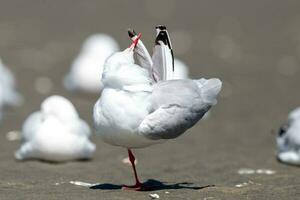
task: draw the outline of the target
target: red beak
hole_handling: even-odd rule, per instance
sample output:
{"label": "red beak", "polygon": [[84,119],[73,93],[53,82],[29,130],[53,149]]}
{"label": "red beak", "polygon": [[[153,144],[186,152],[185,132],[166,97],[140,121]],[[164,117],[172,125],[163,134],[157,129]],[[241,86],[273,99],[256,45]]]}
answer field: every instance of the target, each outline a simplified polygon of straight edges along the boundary
{"label": "red beak", "polygon": [[132,43],[129,47],[129,48],[133,48],[136,47],[136,46],[138,42],[141,37],[141,33],[139,33],[135,39],[134,39]]}

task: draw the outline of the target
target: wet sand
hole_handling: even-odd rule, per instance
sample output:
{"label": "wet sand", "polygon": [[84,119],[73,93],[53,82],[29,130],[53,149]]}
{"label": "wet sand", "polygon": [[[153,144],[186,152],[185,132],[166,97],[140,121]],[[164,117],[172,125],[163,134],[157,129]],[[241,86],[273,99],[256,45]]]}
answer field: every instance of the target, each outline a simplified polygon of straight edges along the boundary
{"label": "wet sand", "polygon": [[[285,119],[290,110],[300,105],[299,79],[300,59],[300,3],[296,1],[228,1],[224,2],[211,0],[189,2],[183,1],[152,1],[148,3],[137,1],[37,1],[31,0],[23,1],[1,1],[0,12],[0,56],[14,73],[18,81],[19,90],[24,95],[25,101],[21,107],[6,109],[4,117],[0,124],[0,199],[150,199],[149,194],[156,193],[163,199],[204,199],[208,200],[231,199],[297,199],[300,195],[300,168],[281,164],[277,162],[275,157],[276,149],[274,132]],[[210,116],[207,120],[203,120],[181,137],[163,144],[135,151],[138,161],[137,169],[144,182],[150,179],[156,184],[161,184],[153,192],[134,192],[120,190],[120,184],[129,184],[133,182],[133,175],[130,167],[121,162],[126,155],[126,150],[105,144],[97,137],[92,138],[98,147],[93,160],[58,164],[35,161],[19,162],[14,159],[13,153],[19,146],[19,141],[8,141],[5,134],[12,130],[20,130],[23,122],[30,113],[38,109],[42,100],[52,94],[60,94],[70,99],[75,105],[81,116],[92,126],[92,107],[98,97],[81,93],[71,94],[62,87],[62,79],[69,69],[70,64],[77,54],[84,39],[91,34],[98,32],[105,32],[115,37],[122,47],[127,47],[128,43],[126,29],[130,26],[143,33],[142,37],[150,51],[154,33],[153,27],[157,24],[167,24],[173,39],[175,56],[189,64],[192,77],[219,77],[225,84],[217,106],[213,108]],[[34,87],[37,77],[49,77],[53,85],[51,91],[44,94],[38,93]],[[237,174],[241,168],[274,170],[276,174]],[[91,188],[73,185],[69,181],[79,181],[99,184]],[[165,8],[160,10],[159,4]],[[181,37],[188,37],[187,41]]]}

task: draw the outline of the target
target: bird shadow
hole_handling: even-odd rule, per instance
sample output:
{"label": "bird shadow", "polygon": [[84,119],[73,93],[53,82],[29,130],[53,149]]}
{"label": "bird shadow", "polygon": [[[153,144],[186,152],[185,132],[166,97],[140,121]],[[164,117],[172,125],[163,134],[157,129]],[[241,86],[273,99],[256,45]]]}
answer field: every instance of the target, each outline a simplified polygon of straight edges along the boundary
{"label": "bird shadow", "polygon": [[[156,180],[152,179],[146,180],[143,184],[144,189],[141,191],[151,191],[168,190],[187,189],[195,190],[199,190],[210,187],[215,187],[215,185],[196,186],[195,187],[193,183],[188,182],[184,182],[172,184],[172,183],[163,182]],[[104,183],[105,184],[101,184],[95,185],[90,187],[90,189],[109,190],[117,190],[122,189],[123,185],[118,185],[114,184]]]}

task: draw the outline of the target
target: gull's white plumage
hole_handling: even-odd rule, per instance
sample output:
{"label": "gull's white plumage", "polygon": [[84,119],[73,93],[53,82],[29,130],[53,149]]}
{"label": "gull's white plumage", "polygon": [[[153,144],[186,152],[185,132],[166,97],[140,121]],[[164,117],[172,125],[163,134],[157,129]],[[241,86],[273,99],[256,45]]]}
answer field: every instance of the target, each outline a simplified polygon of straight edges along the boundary
{"label": "gull's white plumage", "polygon": [[15,79],[13,75],[9,69],[5,66],[1,59],[0,60],[0,119],[2,114],[2,112],[1,111],[4,105],[11,105],[13,106],[18,105],[22,102],[22,98],[20,94],[16,91],[16,84]]}
{"label": "gull's white plumage", "polygon": [[176,58],[174,59],[174,63],[175,71],[174,69],[173,79],[188,79],[189,77],[189,70],[187,65],[182,61]]}
{"label": "gull's white plumage", "polygon": [[64,80],[64,84],[67,89],[72,90],[80,90],[90,92],[94,92],[99,93],[102,88],[100,79],[102,75],[103,65],[107,57],[108,57],[113,53],[119,50],[119,46],[117,43],[112,37],[105,34],[97,34],[91,36],[87,38],[83,45],[82,49],[78,57],[74,60],[72,65],[70,71]]}
{"label": "gull's white plumage", "polygon": [[[136,48],[131,46],[123,51],[114,54],[106,60],[102,77],[102,82],[104,87],[100,98],[94,106],[94,120],[97,131],[104,141],[113,145],[129,148],[139,148],[162,142],[168,139],[177,137],[193,126],[211,107],[216,104],[216,98],[221,88],[221,82],[219,79],[179,80],[166,80],[169,75],[161,75],[156,73],[170,73],[171,70],[152,70],[150,65],[151,61],[139,58],[148,58],[147,53],[141,46],[138,41]],[[156,52],[155,59],[172,59],[168,56],[164,58],[163,57],[172,51],[168,50],[160,55]],[[140,65],[134,64],[134,49]],[[163,65],[170,65],[170,61],[167,62],[153,61],[153,63],[160,63]],[[132,36],[132,40],[136,40],[136,36]],[[156,42],[163,45],[163,42]]]}
{"label": "gull's white plumage", "polygon": [[277,138],[277,144],[278,148],[277,157],[280,161],[285,163],[297,165],[300,165],[300,107],[294,110],[289,114],[288,119],[288,123],[280,128],[278,137]]}
{"label": "gull's white plumage", "polygon": [[31,159],[38,159],[56,162],[66,161],[76,159],[83,159],[90,158],[95,150],[95,145],[88,140],[91,133],[90,129],[87,123],[80,119],[74,107],[70,101],[60,96],[50,96],[41,104],[41,110],[33,113],[26,119],[23,125],[22,134],[23,141],[21,146],[15,154],[15,157],[20,160]]}
{"label": "gull's white plumage", "polygon": [[[157,34],[152,58],[140,38],[142,34],[136,34],[133,29],[128,31],[129,36],[133,42],[128,48],[121,52],[115,53],[106,60],[102,77],[103,90],[101,96],[94,106],[94,123],[97,131],[105,142],[114,145],[124,147],[128,149],[128,154],[134,173],[136,184],[131,186],[124,185],[125,189],[144,190],[151,189],[141,183],[136,172],[135,159],[131,149],[145,147],[154,144],[163,142],[168,139],[176,138],[197,123],[210,108],[216,104],[216,98],[221,89],[222,82],[218,79],[204,79],[194,80],[186,79],[174,80],[174,57],[170,40],[166,27],[160,25],[156,27]],[[137,61],[136,65],[134,57]]]}
{"label": "gull's white plumage", "polygon": [[291,112],[288,117],[288,121],[291,122],[295,121],[300,119],[300,107],[297,108],[292,111]]}

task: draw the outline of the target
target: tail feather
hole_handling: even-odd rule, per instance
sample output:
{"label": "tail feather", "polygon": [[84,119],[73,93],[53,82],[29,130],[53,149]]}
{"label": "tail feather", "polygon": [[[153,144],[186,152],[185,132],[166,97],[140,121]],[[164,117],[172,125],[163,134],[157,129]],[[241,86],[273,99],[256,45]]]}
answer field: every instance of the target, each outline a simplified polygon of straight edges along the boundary
{"label": "tail feather", "polygon": [[212,105],[216,104],[216,100],[217,96],[221,90],[222,86],[222,82],[218,79],[217,78],[213,78],[213,79],[206,80],[206,82],[202,85],[201,90],[201,96],[203,97],[204,101],[212,104]]}

